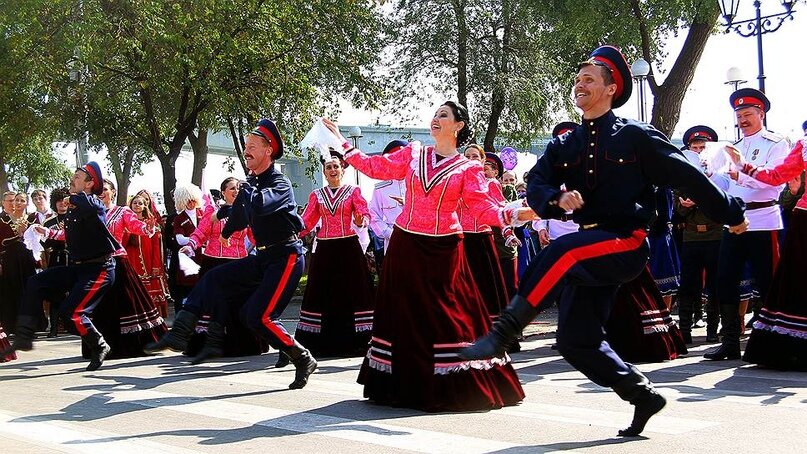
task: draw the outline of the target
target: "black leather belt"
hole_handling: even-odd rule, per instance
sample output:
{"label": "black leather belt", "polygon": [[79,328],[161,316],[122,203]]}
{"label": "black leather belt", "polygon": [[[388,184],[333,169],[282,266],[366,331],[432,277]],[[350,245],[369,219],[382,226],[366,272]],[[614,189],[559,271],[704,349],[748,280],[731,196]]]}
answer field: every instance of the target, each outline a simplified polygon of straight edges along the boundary
{"label": "black leather belt", "polygon": [[296,233],[284,239],[275,242],[267,244],[261,244],[256,246],[256,251],[263,251],[269,248],[276,246],[283,245],[287,243],[296,241],[299,239]]}
{"label": "black leather belt", "polygon": [[717,228],[716,226],[707,224],[686,224],[686,231],[700,233],[708,232],[709,231],[716,230]]}
{"label": "black leather belt", "polygon": [[568,213],[563,213],[559,218],[559,220],[565,222],[570,221],[573,219],[573,215]]}
{"label": "black leather belt", "polygon": [[746,210],[752,210],[764,208],[773,206],[777,204],[779,202],[772,200],[771,201],[759,202],[746,202]]}
{"label": "black leather belt", "polygon": [[99,263],[104,263],[110,259],[112,254],[108,254],[103,256],[95,258],[83,260],[76,260],[72,261],[72,264],[78,265],[82,264]]}

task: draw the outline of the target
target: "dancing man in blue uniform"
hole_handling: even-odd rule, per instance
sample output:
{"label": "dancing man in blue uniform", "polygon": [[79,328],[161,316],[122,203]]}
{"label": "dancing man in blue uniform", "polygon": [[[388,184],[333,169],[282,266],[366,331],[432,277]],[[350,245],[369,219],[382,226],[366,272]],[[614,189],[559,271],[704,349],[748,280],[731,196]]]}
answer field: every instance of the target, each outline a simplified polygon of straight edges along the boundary
{"label": "dancing man in blue uniform", "polygon": [[277,128],[272,120],[262,119],[247,138],[244,156],[251,175],[241,187],[221,235],[220,241],[227,242],[231,234],[250,226],[255,237],[257,253],[217,267],[207,272],[193,289],[182,310],[177,315],[172,328],[161,340],[146,347],[147,352],[156,352],[167,349],[184,351],[197,322],[203,311],[211,314],[205,346],[192,363],[197,364],[209,358],[223,356],[224,330],[230,312],[229,305],[240,305],[239,315],[242,323],[288,358],[296,367],[295,380],[289,385],[289,389],[300,389],[306,385],[310,374],[316,369],[317,363],[308,350],[298,343],[286,330],[278,319],[290,300],[303,272],[304,260],[301,241],[296,234],[303,229],[303,221],[298,215],[290,181],[274,167],[274,162],[283,155],[283,140]]}
{"label": "dancing man in blue uniform", "polygon": [[632,425],[618,433],[623,436],[636,436],[641,433],[650,417],[664,407],[666,401],[639,370],[623,361],[606,343],[604,329],[618,285],[636,278],[648,261],[647,227],[655,212],[654,185],[682,189],[712,218],[730,225],[732,233],[740,233],[747,228],[742,202],[726,195],[684,157],[664,135],[649,125],[616,117],[611,110],[624,104],[632,94],[630,68],[619,50],[611,46],[602,46],[578,67],[574,89],[575,103],[583,112],[582,125],[552,140],[530,173],[527,195],[528,205],[542,218],[559,218],[570,210],[581,231],[566,235],[550,243],[530,265],[524,275],[518,292],[488,334],[460,353],[466,360],[500,356],[546,302],[560,300],[557,339],[558,350],[569,363],[598,385],[612,388],[622,398],[635,406]]}
{"label": "dancing man in blue uniform", "polygon": [[[120,247],[106,227],[106,208],[98,198],[103,188],[103,179],[100,167],[96,162],[90,162],[83,167],[76,170],[70,182],[69,207],[64,219],[64,230],[54,230],[39,226],[33,227],[50,239],[65,241],[69,259],[68,265],[49,268],[29,278],[21,305],[16,336],[10,350],[32,350],[34,334],[42,309],[43,300],[59,300],[65,292],[69,292],[59,307],[62,317],[70,322],[65,327],[81,336],[82,340],[90,348],[90,362],[87,367],[88,371],[98,370],[111,349],[93,324],[91,318],[94,308],[113,284],[115,279],[115,263],[110,255]],[[2,351],[0,357],[9,352]]]}

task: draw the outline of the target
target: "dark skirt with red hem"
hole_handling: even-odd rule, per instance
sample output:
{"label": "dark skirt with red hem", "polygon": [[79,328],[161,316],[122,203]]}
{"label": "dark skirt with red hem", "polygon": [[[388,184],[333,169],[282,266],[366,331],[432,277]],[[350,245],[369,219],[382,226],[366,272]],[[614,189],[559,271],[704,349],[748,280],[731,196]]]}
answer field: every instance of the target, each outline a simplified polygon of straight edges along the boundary
{"label": "dark skirt with red hem", "polygon": [[[137,274],[130,264],[126,256],[116,256],[115,282],[96,307],[91,317],[94,325],[101,333],[111,349],[107,359],[125,358],[145,356],[144,346],[160,339],[168,331],[165,322]],[[89,349],[83,343],[81,352],[85,358],[89,358]]]}
{"label": "dark skirt with red hem", "polygon": [[505,280],[494,242],[492,232],[472,233],[465,232],[463,241],[465,254],[472,274],[488,311],[491,322],[495,322],[501,311],[508,303],[507,291],[505,287]]}
{"label": "dark skirt with red hem", "polygon": [[[229,304],[230,313],[225,328],[223,352],[223,357],[236,357],[260,355],[269,351],[269,346],[267,341],[256,335],[248,328],[242,324],[239,317],[240,305]],[[210,314],[203,314],[199,320],[195,329],[195,333],[190,337],[187,348],[182,354],[188,356],[195,356],[200,352],[206,341],[208,325],[210,321]],[[202,255],[200,259],[200,278],[211,269],[237,259],[216,257]]]}
{"label": "dark skirt with red hem", "polygon": [[[11,346],[9,340],[4,330],[2,324],[0,324],[0,351],[6,349]],[[4,356],[0,356],[0,363],[11,361],[17,359],[16,354],[12,352]]]}
{"label": "dark skirt with red hem", "polygon": [[748,341],[743,359],[748,362],[776,369],[807,371],[807,290],[803,282],[807,276],[807,265],[804,260],[807,256],[807,210],[794,208],[782,252],[767,298],[752,331]]}
{"label": "dark skirt with red hem", "polygon": [[370,270],[357,236],[343,238],[319,240],[311,259],[307,283],[301,307],[300,318],[294,337],[316,357],[360,357],[366,354],[373,326],[375,300]]}
{"label": "dark skirt with red hem", "polygon": [[670,360],[688,352],[679,328],[673,321],[669,311],[663,301],[662,296],[649,271],[646,267],[637,278],[621,286],[617,292],[610,316],[605,328],[609,345],[624,360],[630,362],[660,362]]}
{"label": "dark skirt with red hem", "polygon": [[523,399],[524,393],[508,356],[478,361],[464,361],[456,354],[459,350],[489,331],[489,317],[468,265],[461,237],[456,235],[434,237],[409,233],[396,227],[391,238],[380,280],[371,345],[361,369],[358,382],[364,385],[364,396],[379,404],[431,411],[466,411],[494,409],[516,404]]}

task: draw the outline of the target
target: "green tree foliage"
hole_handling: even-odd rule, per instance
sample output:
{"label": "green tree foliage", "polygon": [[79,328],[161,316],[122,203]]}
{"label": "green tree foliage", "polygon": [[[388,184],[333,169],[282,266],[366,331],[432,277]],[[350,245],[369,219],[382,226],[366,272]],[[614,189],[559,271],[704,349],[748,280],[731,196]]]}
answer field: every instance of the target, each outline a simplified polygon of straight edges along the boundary
{"label": "green tree foliage", "polygon": [[35,51],[41,44],[36,34],[29,34],[25,28],[18,25],[21,18],[30,18],[27,11],[15,2],[3,2],[0,6],[0,190],[8,190],[10,181],[15,181],[18,188],[21,177],[27,177],[32,187],[65,185],[69,174],[68,166],[57,157],[53,143],[59,138],[57,134],[57,123],[49,110],[48,95],[51,91],[50,87],[37,76],[37,70],[46,66],[50,62],[34,59]]}
{"label": "green tree foliage", "polygon": [[[294,0],[275,2],[261,0],[86,0],[24,0],[15,21],[29,38],[42,29],[42,45],[33,52],[56,64],[60,79],[41,70],[39,76],[53,84],[51,100],[61,111],[60,128],[66,135],[88,129],[91,145],[109,148],[113,167],[125,172],[127,158],[135,169],[144,149],[159,160],[163,171],[163,190],[169,211],[173,211],[172,194],[176,184],[176,161],[188,137],[204,138],[203,130],[226,128],[226,119],[274,117],[284,131],[294,133],[297,125],[307,124],[314,113],[321,113],[321,104],[334,104],[337,93],[361,105],[370,105],[382,96],[381,86],[374,78],[370,67],[384,43],[380,37],[380,15],[377,3],[369,0]],[[82,77],[70,84],[68,67]],[[128,150],[117,159],[112,155]]]}
{"label": "green tree foliage", "polygon": [[[620,47],[630,63],[641,57],[651,63],[651,72],[647,80],[655,100],[650,122],[666,134],[670,134],[677,124],[684,95],[691,82],[707,41],[714,31],[719,12],[717,2],[710,0],[622,0],[606,3],[590,0],[531,0],[534,15],[541,18],[544,43],[563,43],[563,45],[542,45],[548,57],[566,69],[566,74],[572,74],[577,64],[587,58],[589,52],[600,45],[611,44]],[[663,61],[671,56],[672,50],[664,46],[668,38],[682,33],[686,34],[683,46],[674,59],[674,64],[661,82],[658,68]],[[569,76],[568,87],[572,84]]]}

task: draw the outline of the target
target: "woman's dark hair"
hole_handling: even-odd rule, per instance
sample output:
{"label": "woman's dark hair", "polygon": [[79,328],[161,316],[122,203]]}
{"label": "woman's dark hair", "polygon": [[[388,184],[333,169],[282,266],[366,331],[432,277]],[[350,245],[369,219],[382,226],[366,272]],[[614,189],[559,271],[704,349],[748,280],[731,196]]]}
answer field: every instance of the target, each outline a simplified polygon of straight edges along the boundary
{"label": "woman's dark hair", "polygon": [[108,185],[111,189],[112,191],[116,191],[116,188],[115,183],[114,183],[110,180],[105,178],[104,180],[103,178],[103,183],[104,185]]}
{"label": "woman's dark hair", "polygon": [[50,205],[51,209],[54,213],[57,211],[56,202],[62,200],[70,195],[69,189],[65,187],[61,188],[58,188],[51,191],[50,196]]}
{"label": "woman's dark hair", "polygon": [[445,101],[442,106],[447,106],[451,109],[456,121],[462,121],[464,124],[463,128],[458,132],[456,142],[456,148],[463,148],[468,144],[472,142],[472,132],[470,126],[470,119],[468,111],[466,107],[452,101]]}
{"label": "woman's dark hair", "polygon": [[220,191],[225,191],[225,190],[229,184],[230,183],[234,181],[238,182],[237,178],[230,176],[232,177],[228,177],[224,180],[223,181],[220,186]]}
{"label": "woman's dark hair", "polygon": [[[332,148],[330,148],[329,151],[331,158],[337,158],[339,161],[342,169],[346,169],[350,166],[345,160],[343,155]],[[330,162],[330,160],[327,161],[320,156],[320,161],[323,167],[323,172],[326,162]]]}

